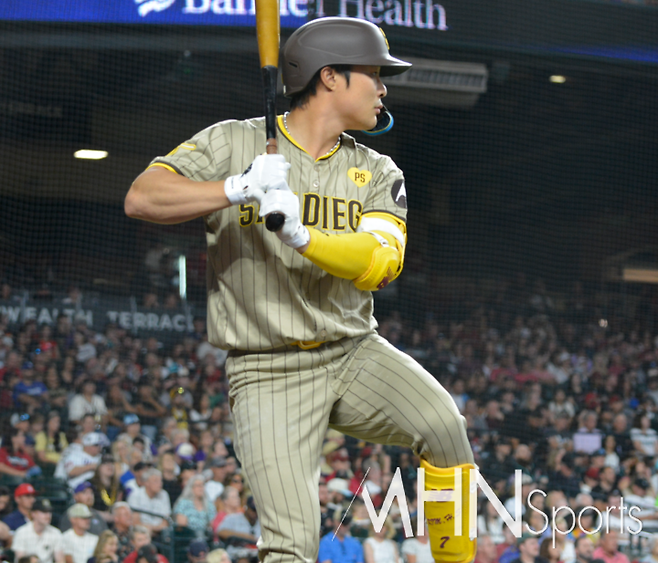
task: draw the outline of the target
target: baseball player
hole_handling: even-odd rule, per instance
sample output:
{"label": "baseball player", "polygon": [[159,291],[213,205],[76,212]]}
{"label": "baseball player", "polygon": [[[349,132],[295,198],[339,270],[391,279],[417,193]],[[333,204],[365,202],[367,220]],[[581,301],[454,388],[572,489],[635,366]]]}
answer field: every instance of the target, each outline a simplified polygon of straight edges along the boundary
{"label": "baseball player", "polygon": [[[380,77],[402,73],[412,65],[390,55],[384,32],[368,21],[346,18],[319,18],[293,32],[283,51],[282,71],[285,95],[291,99],[291,111],[278,118],[278,155],[265,155],[265,119],[218,122],[154,161],[134,182],[124,202],[128,216],[169,225],[203,216],[205,221],[208,250],[208,341],[230,352],[226,364],[236,436],[236,450],[253,490],[262,531],[259,547],[264,562],[315,562],[318,552],[320,517],[318,491],[321,446],[328,427],[364,440],[412,447],[422,459],[428,489],[453,489],[453,468],[460,466],[467,480],[473,459],[464,421],[449,394],[418,364],[377,335],[372,294],[401,274],[406,243],[406,192],[403,175],[391,159],[357,143],[345,130],[372,130],[384,114],[382,99],[387,93]],[[441,502],[428,502],[425,509],[434,556],[439,561],[468,562],[475,556],[475,542],[466,526],[456,535],[452,492]],[[272,212],[285,216],[284,228],[273,234],[265,229],[264,218]],[[463,482],[464,514],[468,514],[468,480]]]}

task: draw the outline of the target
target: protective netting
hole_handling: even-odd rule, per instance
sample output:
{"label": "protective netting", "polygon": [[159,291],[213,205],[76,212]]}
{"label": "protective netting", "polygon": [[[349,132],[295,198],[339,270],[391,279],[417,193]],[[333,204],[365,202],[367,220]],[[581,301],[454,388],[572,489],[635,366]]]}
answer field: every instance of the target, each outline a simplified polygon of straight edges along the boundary
{"label": "protective netting", "polygon": [[[658,371],[658,235],[654,218],[658,209],[658,81],[654,67],[615,61],[459,49],[428,52],[420,41],[389,34],[393,54],[474,63],[487,68],[487,88],[473,104],[435,91],[420,100],[407,90],[393,88],[387,104],[396,119],[393,131],[377,139],[355,133],[358,140],[392,157],[406,174],[409,241],[403,275],[375,297],[382,335],[417,359],[452,393],[468,422],[476,459],[489,483],[505,499],[514,469],[522,469],[540,489],[564,491],[569,506],[606,506],[617,489],[653,506],[656,490]],[[0,278],[1,282],[0,413],[8,429],[20,412],[33,416],[26,433],[36,436],[49,409],[62,413],[62,427],[84,424],[67,401],[89,377],[108,406],[110,419],[91,418],[87,431],[99,423],[112,441],[124,430],[124,416],[136,410],[148,437],[163,445],[174,440],[163,432],[169,417],[181,414],[169,405],[169,389],[183,384],[188,402],[184,407],[198,461],[214,454],[232,457],[232,432],[221,351],[209,356],[205,333],[205,240],[202,220],[176,226],[154,225],[126,218],[122,201],[133,179],[158,155],[163,155],[213,122],[262,115],[262,97],[255,39],[252,30],[218,28],[214,36],[193,27],[170,29],[4,25],[0,33],[13,33],[0,50]],[[364,449],[364,443],[339,437],[327,443],[325,457],[334,478],[346,447],[351,465],[338,474],[354,489],[366,458],[379,470],[372,489],[385,489],[395,468],[401,465],[407,494],[413,497],[416,461],[400,448]],[[20,397],[25,371],[46,387],[39,399]],[[108,152],[102,160],[76,160],[74,152],[85,148]],[[502,532],[486,517],[481,527],[504,547]],[[139,382],[148,379],[160,406],[139,392]],[[170,494],[181,493],[179,480],[166,481]],[[602,465],[613,466],[613,477],[601,479]],[[55,466],[37,455],[45,474]]]}

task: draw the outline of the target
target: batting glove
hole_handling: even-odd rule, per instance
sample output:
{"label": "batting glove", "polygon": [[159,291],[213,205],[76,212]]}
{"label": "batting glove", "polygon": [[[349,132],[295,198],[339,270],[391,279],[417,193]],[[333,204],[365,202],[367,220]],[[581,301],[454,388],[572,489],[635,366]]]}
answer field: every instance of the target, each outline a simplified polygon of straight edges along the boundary
{"label": "batting glove", "polygon": [[273,189],[280,189],[287,186],[286,182],[288,170],[290,166],[282,155],[258,155],[244,173],[227,178],[224,187],[225,193],[231,205],[237,205],[255,201],[260,202],[266,192]]}
{"label": "batting glove", "polygon": [[307,244],[310,239],[310,234],[307,228],[301,223],[300,216],[300,205],[299,198],[287,187],[269,191],[265,194],[260,203],[260,216],[264,217],[272,213],[280,213],[286,218],[283,227],[275,233],[283,243],[295,249],[299,248]]}

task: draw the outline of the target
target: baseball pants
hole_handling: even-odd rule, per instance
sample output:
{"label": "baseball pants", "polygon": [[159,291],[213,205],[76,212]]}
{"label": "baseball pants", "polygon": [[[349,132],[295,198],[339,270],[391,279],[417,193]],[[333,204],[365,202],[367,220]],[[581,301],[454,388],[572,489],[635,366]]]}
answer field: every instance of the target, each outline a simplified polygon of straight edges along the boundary
{"label": "baseball pants", "polygon": [[348,338],[305,351],[292,347],[273,352],[249,354],[231,353],[226,363],[235,430],[235,448],[253,493],[261,526],[260,559],[266,563],[315,563],[318,554],[320,521],[318,493],[321,448],[328,427],[366,441],[409,447],[435,467],[449,467],[474,461],[466,430],[466,424],[449,393],[418,363],[374,333],[364,337]]}

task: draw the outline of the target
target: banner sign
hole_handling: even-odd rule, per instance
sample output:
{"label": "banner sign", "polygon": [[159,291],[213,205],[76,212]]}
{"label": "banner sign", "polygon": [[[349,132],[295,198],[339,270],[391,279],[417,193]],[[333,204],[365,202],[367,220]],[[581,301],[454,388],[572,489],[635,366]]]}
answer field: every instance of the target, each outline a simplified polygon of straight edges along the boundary
{"label": "banner sign", "polygon": [[34,320],[39,325],[45,324],[55,326],[59,315],[63,314],[71,318],[73,322],[82,321],[96,332],[102,333],[110,322],[137,336],[154,336],[162,340],[170,340],[182,337],[193,330],[192,320],[195,315],[205,317],[205,310],[196,311],[192,307],[172,309],[157,308],[149,309],[133,306],[130,299],[121,300],[100,298],[88,304],[84,302],[78,307],[68,304],[45,303],[28,299],[20,301],[0,301],[0,317],[6,316],[11,327],[17,327],[30,320]]}
{"label": "banner sign", "polygon": [[[37,21],[44,22],[154,24],[211,25],[218,26],[255,26],[255,0],[114,0],[110,2],[106,0],[3,0],[0,4],[0,20]],[[281,26],[295,28],[305,23],[308,13],[307,4],[309,0],[280,0]]]}

